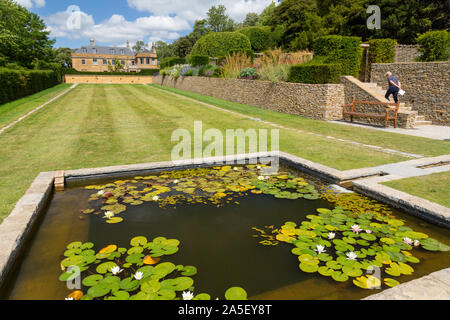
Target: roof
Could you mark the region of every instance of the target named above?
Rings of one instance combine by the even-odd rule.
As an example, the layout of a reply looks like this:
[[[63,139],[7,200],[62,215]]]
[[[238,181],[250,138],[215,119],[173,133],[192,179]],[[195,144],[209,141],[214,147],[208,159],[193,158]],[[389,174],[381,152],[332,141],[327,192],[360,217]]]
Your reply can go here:
[[[134,56],[135,54],[130,48],[124,47],[115,47],[95,46],[84,46],[80,48],[75,50],[75,53],[99,54],[108,55],[125,55]],[[86,49],[86,52],[83,52],[83,49]],[[121,50],[124,50],[122,54]],[[111,51],[114,50],[114,53]],[[95,51],[94,49],[96,49],[96,53]]]

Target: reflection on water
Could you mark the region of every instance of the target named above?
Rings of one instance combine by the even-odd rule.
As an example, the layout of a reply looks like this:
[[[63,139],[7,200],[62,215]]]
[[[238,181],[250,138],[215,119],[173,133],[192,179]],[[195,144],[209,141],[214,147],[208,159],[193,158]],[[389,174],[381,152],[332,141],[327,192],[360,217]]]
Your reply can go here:
[[[239,204],[232,204],[221,207],[197,204],[180,206],[175,209],[161,209],[151,202],[128,208],[123,223],[107,225],[101,216],[85,215],[79,212],[88,207],[88,197],[95,191],[82,188],[72,188],[55,195],[41,224],[24,255],[22,263],[17,269],[4,298],[15,299],[62,299],[70,292],[58,278],[61,273],[59,263],[67,244],[73,241],[93,242],[96,250],[110,244],[128,247],[130,238],[141,235],[151,239],[160,236],[181,240],[179,252],[172,256],[164,256],[161,261],[168,261],[178,264],[197,266],[198,272],[194,277],[196,292],[209,292],[212,298],[222,297],[226,289],[233,286],[243,287],[250,297],[261,299],[359,299],[380,290],[364,290],[354,286],[350,281],[339,283],[318,274],[308,274],[299,270],[297,257],[290,253],[291,245],[281,244],[274,247],[257,244],[260,239],[252,237],[256,233],[250,228],[268,225],[280,226],[287,221],[302,222],[308,214],[314,214],[317,208],[332,208],[326,200],[296,200],[278,199],[271,196],[250,194],[239,199]],[[450,266],[450,252],[436,253],[418,249],[414,253],[422,262],[414,265],[415,273],[410,276],[396,277],[401,283]],[[450,243],[447,231],[396,211],[396,216],[406,220],[406,225],[417,231],[421,231],[445,243]]]

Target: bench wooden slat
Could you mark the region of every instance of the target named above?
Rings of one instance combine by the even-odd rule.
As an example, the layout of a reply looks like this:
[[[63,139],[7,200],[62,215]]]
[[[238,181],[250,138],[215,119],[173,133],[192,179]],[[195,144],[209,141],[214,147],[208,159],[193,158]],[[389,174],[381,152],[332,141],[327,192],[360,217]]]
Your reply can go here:
[[[348,105],[342,105],[342,115],[345,121],[345,116],[348,115],[350,116],[350,121],[353,122],[353,116],[361,117],[376,118],[385,119],[385,126],[388,126],[388,120],[394,120],[394,127],[397,128],[397,123],[398,111],[400,106],[399,102],[395,103],[368,101],[361,101],[354,98],[352,104]],[[383,106],[384,112],[376,113],[370,112],[366,113],[362,112],[355,112],[355,105],[357,104],[376,105]],[[390,111],[395,111],[393,116],[390,115]],[[345,109],[351,106],[351,110],[347,110]]]

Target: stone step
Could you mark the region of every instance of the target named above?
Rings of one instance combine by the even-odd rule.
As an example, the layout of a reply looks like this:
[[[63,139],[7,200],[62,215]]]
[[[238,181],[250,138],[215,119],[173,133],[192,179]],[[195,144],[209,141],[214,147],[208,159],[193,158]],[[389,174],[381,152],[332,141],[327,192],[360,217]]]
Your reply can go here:
[[[421,126],[428,125],[432,125],[432,121],[419,121],[421,120],[415,122],[415,126]]]
[[[426,121],[425,116],[421,115],[418,115],[416,119],[416,121]]]

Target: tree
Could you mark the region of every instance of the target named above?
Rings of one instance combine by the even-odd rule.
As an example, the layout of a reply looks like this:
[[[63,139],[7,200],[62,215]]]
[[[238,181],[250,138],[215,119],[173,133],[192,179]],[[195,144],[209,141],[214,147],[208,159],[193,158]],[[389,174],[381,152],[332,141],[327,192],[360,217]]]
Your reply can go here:
[[[55,40],[49,39],[49,31],[41,18],[37,15],[27,10],[23,7],[10,0],[0,0],[0,56],[11,62],[15,62],[28,68],[32,67],[32,63],[34,59],[50,62],[53,58],[52,49]]]
[[[71,57],[72,51],[70,48],[66,48],[60,47],[61,48],[53,49],[54,58],[54,62],[59,64],[63,67],[67,68],[71,68],[72,66],[72,59]]]
[[[197,38],[197,40],[211,31],[208,27],[208,21],[205,19],[201,20],[196,20],[194,26],[193,30],[191,34],[195,35]]]
[[[173,43],[173,49],[175,56],[182,57],[182,58],[187,56],[191,51],[195,43],[198,39],[193,37],[192,35],[188,35],[178,39],[178,40]]]
[[[163,41],[158,41],[155,43],[155,47],[158,58],[160,61],[164,59],[169,57],[173,57],[175,55],[174,51],[174,47],[172,44],[168,44]]]
[[[269,19],[276,7],[276,5],[274,1],[271,1],[273,2],[262,11],[262,12],[259,16],[259,21],[258,23],[263,26],[269,26],[270,24],[268,23]]]
[[[212,6],[207,13],[207,24],[210,30],[215,32],[219,32],[234,31],[235,27],[235,21],[229,17],[226,13],[226,7],[222,5],[216,6]]]
[[[258,25],[259,21],[259,15],[256,13],[248,13],[246,16],[246,17],[242,24],[243,27],[249,27]]]
[[[142,52],[145,50],[148,45],[148,43],[147,45],[144,41],[138,40],[140,41],[137,41],[133,47],[132,46],[133,51],[137,53]]]

